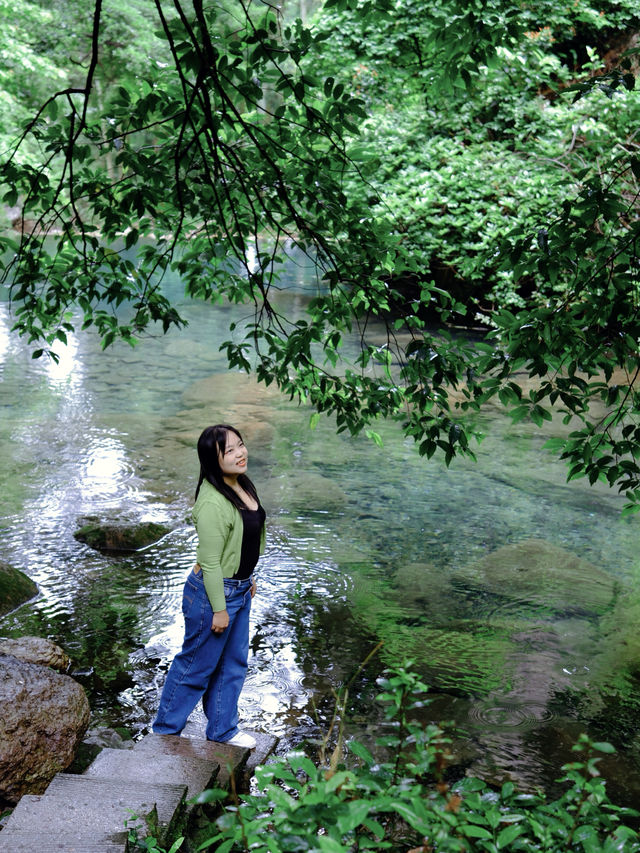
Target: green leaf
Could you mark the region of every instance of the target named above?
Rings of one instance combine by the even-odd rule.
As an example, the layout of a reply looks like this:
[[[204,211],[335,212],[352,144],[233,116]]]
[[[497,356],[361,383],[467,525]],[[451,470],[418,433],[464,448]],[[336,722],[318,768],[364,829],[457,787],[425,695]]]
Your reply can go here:
[[[600,752],[608,754],[613,754],[616,752],[616,748],[611,744],[607,742],[595,742],[591,744],[592,748]]]
[[[17,189],[12,187],[6,191],[3,197],[3,201],[10,207],[14,207],[17,203],[18,195]]]
[[[194,798],[194,802],[198,804],[203,804],[225,800],[229,795],[227,791],[215,788],[213,789],[207,789],[198,794],[198,796]]]
[[[400,815],[407,823],[419,832],[426,835],[429,831],[429,824],[424,820],[423,816],[418,814],[415,808],[407,803],[400,801],[394,801],[392,804],[393,811]]]
[[[498,849],[508,848],[524,831],[524,827],[517,824],[511,824],[500,831],[497,837],[496,842]]]
[[[567,476],[567,482],[574,479],[586,476],[585,466],[583,462],[579,462],[570,468],[569,472]]]
[[[550,438],[543,444],[543,448],[553,452],[557,452],[563,450],[567,441],[563,438],[557,438]]]
[[[380,435],[376,432],[370,429],[366,429],[365,433],[368,438],[374,441],[375,444],[379,447],[383,447],[383,441]]]
[[[351,739],[348,743],[349,751],[365,762],[367,766],[374,764],[376,760],[372,754],[364,745],[357,741]]]
[[[318,845],[318,849],[327,853],[346,853],[349,849],[337,841],[327,836],[317,836],[314,842]]]
[[[493,834],[483,827],[472,824],[464,824],[460,823],[458,827],[459,831],[463,833],[467,837],[483,839],[491,839]]]
[[[132,247],[138,240],[138,230],[132,227],[127,233],[125,237],[125,247],[128,249]]]
[[[340,815],[336,822],[337,828],[342,835],[353,831],[363,824],[368,815],[370,810],[375,810],[375,804],[366,800],[354,800],[347,803],[347,807],[346,813]]]

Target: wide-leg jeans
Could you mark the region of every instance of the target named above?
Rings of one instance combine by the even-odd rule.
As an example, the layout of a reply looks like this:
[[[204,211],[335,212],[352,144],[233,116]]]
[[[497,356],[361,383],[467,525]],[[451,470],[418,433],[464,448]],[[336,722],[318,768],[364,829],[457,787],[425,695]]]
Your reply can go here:
[[[192,571],[188,577],[184,587],[182,608],[185,621],[185,636],[182,650],[175,656],[167,675],[153,729],[155,734],[180,734],[200,697],[208,721],[205,735],[209,740],[224,742],[232,738],[238,731],[238,701],[244,682],[247,668],[252,579],[238,580],[224,578],[224,589],[229,625],[222,633],[212,632],[213,612],[204,586],[202,571],[197,574]]]

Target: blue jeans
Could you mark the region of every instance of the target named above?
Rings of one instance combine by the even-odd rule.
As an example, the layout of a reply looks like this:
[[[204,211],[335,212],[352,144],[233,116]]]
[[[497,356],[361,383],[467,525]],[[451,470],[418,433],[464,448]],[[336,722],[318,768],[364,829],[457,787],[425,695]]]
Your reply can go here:
[[[153,729],[156,734],[180,734],[200,697],[208,722],[205,734],[209,740],[223,742],[232,738],[238,731],[238,716],[237,705],[247,670],[252,579],[238,580],[224,579],[224,588],[229,625],[222,633],[215,633],[211,630],[213,614],[205,589],[201,570],[197,575],[192,571],[185,582],[182,608],[185,621],[185,636],[182,649],[174,658],[166,679]]]

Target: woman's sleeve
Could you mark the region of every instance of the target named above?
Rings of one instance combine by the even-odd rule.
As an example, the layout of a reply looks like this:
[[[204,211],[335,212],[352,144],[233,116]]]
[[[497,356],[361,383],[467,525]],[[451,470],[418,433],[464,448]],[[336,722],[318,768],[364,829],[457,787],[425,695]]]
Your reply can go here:
[[[221,557],[230,532],[229,523],[225,519],[219,507],[212,503],[205,502],[200,509],[196,523],[196,527],[198,535],[198,560],[203,573],[203,580],[206,592],[214,612],[225,610],[226,605],[221,565]]]

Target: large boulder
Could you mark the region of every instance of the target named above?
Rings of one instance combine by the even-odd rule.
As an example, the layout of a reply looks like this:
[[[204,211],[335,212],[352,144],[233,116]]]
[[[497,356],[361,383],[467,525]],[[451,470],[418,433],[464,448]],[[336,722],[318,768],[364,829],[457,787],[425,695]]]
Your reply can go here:
[[[43,793],[55,774],[65,769],[73,760],[75,751],[87,728],[90,716],[89,704],[83,688],[70,677],[53,671],[47,667],[22,661],[11,655],[0,654],[0,787],[0,798],[15,804],[25,794]]]
[[[22,572],[5,563],[0,560],[0,616],[4,615],[35,596],[38,592],[37,585]]]
[[[103,521],[91,517],[73,534],[76,539],[101,552],[122,553],[128,553],[137,551],[154,543],[170,532],[171,528],[156,522],[141,522],[133,523],[129,522]]]

